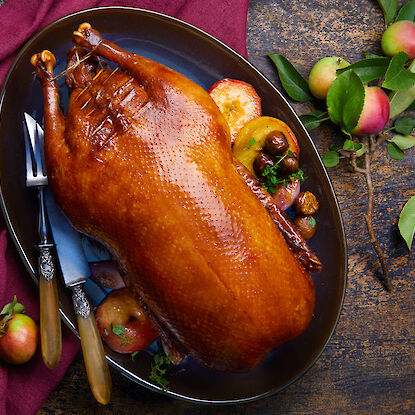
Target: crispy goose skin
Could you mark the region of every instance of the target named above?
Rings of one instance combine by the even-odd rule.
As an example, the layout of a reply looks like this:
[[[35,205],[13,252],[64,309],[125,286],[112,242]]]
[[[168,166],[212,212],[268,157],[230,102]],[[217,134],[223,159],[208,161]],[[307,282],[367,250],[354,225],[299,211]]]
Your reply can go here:
[[[67,83],[72,92],[65,119],[59,109],[57,88],[52,78],[53,55],[46,51],[31,58],[43,87],[45,111],[45,147],[50,184],[58,202],[76,227],[99,240],[110,248],[124,270],[129,272],[129,284],[146,304],[155,320],[174,345],[212,368],[235,371],[248,369],[256,365],[270,350],[302,333],[311,321],[315,299],[313,281],[293,254],[265,208],[241,178],[232,159],[229,129],[216,104],[204,90],[186,77],[155,62],[127,52],[105,40],[88,24],[82,24],[74,34],[75,47],[69,53]],[[74,68],[73,62],[85,59],[87,51],[116,63],[120,69],[97,71],[95,58],[88,58]]]

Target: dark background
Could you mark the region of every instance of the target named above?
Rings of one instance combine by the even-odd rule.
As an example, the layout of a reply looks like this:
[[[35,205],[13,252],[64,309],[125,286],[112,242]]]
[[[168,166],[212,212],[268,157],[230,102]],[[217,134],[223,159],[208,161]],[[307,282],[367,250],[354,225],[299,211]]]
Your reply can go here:
[[[349,251],[349,271],[346,298],[342,315],[334,336],[318,361],[302,378],[279,394],[254,403],[236,406],[208,407],[172,400],[139,387],[112,370],[114,390],[111,402],[106,407],[98,406],[90,392],[81,357],[77,358],[56,390],[51,394],[38,414],[144,414],[184,414],[188,415],[257,414],[415,414],[415,289],[414,254],[410,255],[398,232],[397,223],[399,213],[407,199],[415,194],[414,159],[413,150],[408,151],[403,161],[396,161],[389,158],[384,147],[373,166],[376,200],[374,224],[382,246],[386,252],[393,280],[394,289],[392,293],[384,292],[377,280],[379,267],[373,249],[368,241],[362,215],[366,208],[366,190],[363,177],[346,172],[342,166],[328,170],[340,203],[345,224]],[[247,40],[249,60],[278,85],[276,72],[267,57],[267,53],[280,53],[286,56],[306,78],[314,63],[324,56],[341,56],[350,62],[361,58],[361,51],[380,52],[380,40],[384,25],[382,14],[375,0],[309,0],[251,0],[248,17]],[[321,154],[327,151],[329,143],[345,139],[334,129],[328,125],[312,131],[311,135]],[[292,104],[299,115],[313,108],[308,104]]]

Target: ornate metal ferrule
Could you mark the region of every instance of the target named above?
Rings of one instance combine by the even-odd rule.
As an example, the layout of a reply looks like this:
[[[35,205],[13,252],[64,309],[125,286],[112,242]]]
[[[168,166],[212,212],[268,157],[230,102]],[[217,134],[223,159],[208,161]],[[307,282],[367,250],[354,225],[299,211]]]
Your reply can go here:
[[[44,244],[38,246],[40,254],[38,260],[39,276],[49,282],[54,278],[55,274],[55,267],[51,251],[51,247],[54,245],[48,244]]]
[[[84,318],[87,318],[90,314],[91,310],[91,306],[81,285],[76,285],[72,287],[73,293],[72,297],[75,311],[76,314]]]

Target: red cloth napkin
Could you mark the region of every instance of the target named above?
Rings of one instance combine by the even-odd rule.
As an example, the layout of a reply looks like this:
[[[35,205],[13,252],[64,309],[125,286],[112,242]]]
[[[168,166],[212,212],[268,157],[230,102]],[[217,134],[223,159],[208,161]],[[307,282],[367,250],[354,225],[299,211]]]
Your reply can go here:
[[[18,50],[29,38],[48,24],[61,17],[83,9],[106,6],[124,6],[137,7],[160,12],[179,18],[205,30],[246,56],[246,20],[249,0],[120,0],[111,1],[107,0],[8,0],[0,9],[0,82],[2,82]],[[50,392],[57,386],[79,349],[79,340],[65,327],[64,331],[62,359],[57,368],[52,371],[46,368],[42,361],[39,350],[31,361],[24,365],[17,367],[0,364],[0,415],[25,415],[34,414],[40,407]],[[25,305],[27,314],[36,320],[39,318],[37,289],[24,268],[12,244],[8,240],[6,232],[4,229],[0,236],[0,310],[4,304],[12,301],[14,294]],[[0,229],[5,228],[0,217]]]

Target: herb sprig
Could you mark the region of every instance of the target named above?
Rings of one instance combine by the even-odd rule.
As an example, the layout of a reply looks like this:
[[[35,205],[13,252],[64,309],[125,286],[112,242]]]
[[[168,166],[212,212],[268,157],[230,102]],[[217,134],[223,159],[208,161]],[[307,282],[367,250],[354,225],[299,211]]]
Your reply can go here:
[[[256,141],[255,137],[251,137],[250,141],[249,139],[249,143],[248,147],[244,147],[243,149],[244,151],[248,150],[254,145]]]
[[[169,391],[169,381],[164,377],[167,371],[169,365],[172,363],[169,357],[159,350],[153,357],[151,365],[151,372],[149,376],[149,379],[155,382],[159,386],[161,387],[163,391]]]
[[[286,154],[278,158],[276,163],[272,167],[266,166],[262,174],[263,181],[262,184],[267,191],[272,194],[276,192],[276,188],[282,183],[287,188],[288,183],[292,183],[296,180],[299,180],[302,184],[305,180],[304,173],[300,168],[295,172],[287,176],[280,176],[279,173],[280,168],[280,164],[287,156],[293,154],[289,149]]]
[[[120,346],[121,347],[125,346],[125,344],[132,344],[132,342],[133,338],[131,338],[127,337],[125,333],[126,329],[123,325],[119,325],[113,326],[113,323],[111,323],[110,326],[112,332],[116,335],[122,339]]]

